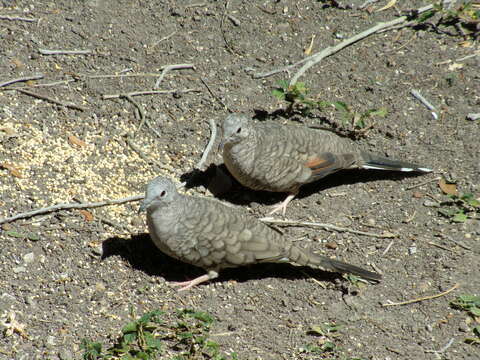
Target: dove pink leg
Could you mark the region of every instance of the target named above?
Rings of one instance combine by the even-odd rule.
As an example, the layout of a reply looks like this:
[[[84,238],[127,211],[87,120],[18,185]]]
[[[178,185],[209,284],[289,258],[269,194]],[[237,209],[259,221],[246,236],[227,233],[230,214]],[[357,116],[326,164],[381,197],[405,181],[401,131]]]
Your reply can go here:
[[[295,194],[291,194],[287,196],[287,197],[284,201],[278,204],[274,205],[272,211],[268,214],[271,215],[280,211],[280,210],[282,211],[282,215],[285,215],[287,206],[290,201],[297,195]]]
[[[181,288],[177,290],[179,291],[184,291],[189,289],[201,283],[214,279],[218,277],[218,272],[214,271],[209,271],[209,273],[188,281],[180,282],[171,282],[170,284],[173,286],[181,286]]]

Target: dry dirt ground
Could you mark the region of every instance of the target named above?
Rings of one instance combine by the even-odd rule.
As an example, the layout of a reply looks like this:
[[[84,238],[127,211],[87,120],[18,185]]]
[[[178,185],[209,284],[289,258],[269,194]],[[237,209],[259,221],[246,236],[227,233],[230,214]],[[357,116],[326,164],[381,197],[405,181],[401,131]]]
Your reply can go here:
[[[480,60],[477,42],[463,42],[453,28],[443,33],[429,27],[405,28],[373,35],[320,62],[303,76],[311,97],[344,102],[360,113],[376,108],[387,108],[387,116],[366,120],[372,127],[357,141],[367,149],[434,168],[433,174],[417,177],[356,170],[337,174],[309,187],[289,206],[288,219],[323,222],[378,234],[394,233],[396,238],[383,238],[304,227],[281,228],[299,245],[385,274],[381,283],[354,285],[344,278],[317,271],[269,264],[225,271],[218,280],[178,294],[167,282],[195,277],[202,271],[167,258],[153,247],[146,232],[144,215],[137,215],[138,202],[81,210],[61,210],[3,224],[0,233],[0,278],[0,359],[80,359],[83,337],[109,345],[130,318],[132,308],[137,315],[156,309],[190,308],[211,313],[216,320],[212,333],[225,353],[237,352],[239,359],[313,359],[317,358],[408,359],[479,359],[480,347],[464,343],[475,325],[465,312],[451,308],[450,301],[460,294],[480,294],[480,220],[453,223],[438,213],[437,203],[448,199],[434,179],[442,174],[455,182],[459,192],[480,195],[480,122],[466,120],[467,114],[480,112]],[[88,0],[38,1],[1,0],[0,15],[37,19],[33,22],[0,18],[0,82],[41,73],[44,79],[12,84],[0,90],[0,218],[59,203],[90,202],[141,194],[147,182],[160,173],[178,180],[192,172],[210,138],[209,118],[219,123],[231,110],[266,116],[281,114],[286,105],[271,95],[279,80],[288,79],[292,72],[255,80],[251,73],[271,70],[302,59],[311,43],[313,53],[384,21],[394,19],[402,11],[424,6],[428,1],[405,1],[382,11],[342,9],[315,0],[243,1],[167,1]],[[249,191],[235,183],[224,198],[258,217],[265,216],[273,204],[285,196]],[[152,90],[163,66],[173,64],[194,64],[194,69],[171,70],[161,82],[160,89],[174,92],[133,97],[148,121],[141,128],[137,106],[124,98],[104,99],[103,95]],[[302,351],[308,344],[318,345],[326,339],[308,332],[310,327],[326,323],[342,325],[339,336],[329,338],[338,348],[323,356]],[[329,126],[341,123],[335,110],[321,116],[314,111],[311,116],[270,116],[277,121]],[[212,196],[208,188],[214,165],[205,173],[195,174],[189,194]],[[382,304],[438,294],[455,286],[459,287],[444,296],[407,305],[386,307]],[[415,88],[439,109],[438,119],[410,94]],[[92,50],[88,55],[43,55],[39,49]],[[60,101],[65,107],[9,88],[19,88]],[[221,164],[220,155],[212,153],[207,164]],[[368,9],[377,10],[388,4],[382,0]],[[443,353],[433,353],[454,339]]]

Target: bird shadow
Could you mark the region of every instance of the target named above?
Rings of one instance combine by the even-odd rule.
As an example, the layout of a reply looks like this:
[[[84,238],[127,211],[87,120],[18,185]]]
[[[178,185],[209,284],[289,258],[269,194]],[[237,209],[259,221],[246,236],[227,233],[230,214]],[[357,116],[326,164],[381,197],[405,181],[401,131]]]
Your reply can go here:
[[[112,256],[119,256],[130,264],[132,268],[143,272],[150,276],[159,276],[164,278],[167,282],[174,281],[183,281],[190,280],[205,274],[205,270],[200,268],[180,261],[163,254],[155,245],[151,240],[149,234],[140,234],[138,235],[132,235],[130,239],[114,237],[105,240],[102,244],[102,260]],[[249,265],[243,267],[222,269],[218,278],[210,282],[222,282],[231,280],[241,283],[253,280],[257,280],[271,278],[279,278],[291,280],[302,279],[306,279],[313,276],[319,280],[335,283],[337,279],[341,278],[341,274],[333,273],[307,267],[296,266],[289,264],[265,263]]]
[[[186,188],[194,188],[200,186],[207,188],[219,199],[237,205],[245,206],[255,202],[265,205],[272,205],[284,200],[286,193],[277,193],[265,191],[258,191],[252,190],[243,186],[229,173],[224,164],[219,165],[212,164],[204,171],[195,170],[186,173],[181,176],[181,180],[186,182]],[[345,169],[337,172],[315,182],[302,186],[297,198],[302,198],[310,196],[313,194],[344,185],[352,185],[358,183],[366,183],[384,180],[400,180],[406,178],[415,177],[423,175],[423,173],[390,171],[386,170]],[[220,193],[211,188],[212,181],[217,175],[217,169],[220,169],[228,178],[232,185],[228,191]]]

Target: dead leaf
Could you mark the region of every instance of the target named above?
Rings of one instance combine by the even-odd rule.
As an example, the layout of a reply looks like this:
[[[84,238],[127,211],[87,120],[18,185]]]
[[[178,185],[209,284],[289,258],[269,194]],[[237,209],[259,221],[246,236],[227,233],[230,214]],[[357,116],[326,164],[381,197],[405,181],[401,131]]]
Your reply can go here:
[[[305,49],[304,54],[308,56],[310,55],[313,49],[314,40],[315,38],[315,34],[313,34],[311,40],[310,45]]]
[[[25,66],[21,60],[17,58],[13,58],[11,61],[12,64],[18,69],[24,69],[25,67]]]
[[[88,222],[92,221],[94,218],[93,214],[90,212],[86,210],[85,210],[82,209],[78,211],[83,215],[84,219]]]
[[[471,41],[463,41],[458,44],[460,47],[469,48],[473,46],[473,42]]]
[[[86,147],[87,145],[84,141],[73,135],[70,135],[68,138],[69,143],[72,145],[76,145],[82,147]]]
[[[0,163],[0,168],[2,168],[8,170],[12,176],[19,178],[21,178],[23,177],[21,173],[14,165],[4,162],[5,163]]]
[[[0,131],[4,132],[6,135],[10,137],[17,136],[17,135],[14,129],[6,127],[2,127],[1,129],[0,127]]]
[[[441,178],[439,182],[439,186],[444,193],[449,195],[458,196],[458,190],[456,184],[452,183],[447,183],[445,179],[443,178]]]
[[[422,198],[424,196],[423,193],[417,191],[413,193],[413,197],[418,198]]]

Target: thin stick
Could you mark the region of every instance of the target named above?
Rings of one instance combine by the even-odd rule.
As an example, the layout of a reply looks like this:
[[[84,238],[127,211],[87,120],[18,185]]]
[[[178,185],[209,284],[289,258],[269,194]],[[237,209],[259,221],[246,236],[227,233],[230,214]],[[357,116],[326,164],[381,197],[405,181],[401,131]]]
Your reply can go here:
[[[217,134],[217,130],[215,121],[211,118],[210,117],[209,122],[211,134],[210,139],[200,160],[195,167],[195,168],[200,170],[204,170],[204,165],[210,152],[214,145],[216,138]]]
[[[450,241],[463,248],[464,249],[471,251],[472,251],[472,248],[471,248],[464,244],[460,242],[448,237],[444,237],[443,239],[449,241]]]
[[[24,94],[43,100],[65,107],[70,108],[81,111],[87,110],[83,107],[72,103],[67,103],[61,102],[53,98],[42,95],[23,89],[17,88],[19,89],[14,89]]]
[[[453,336],[441,349],[437,350],[425,350],[426,353],[434,353],[439,354],[443,353],[453,344],[454,340]]]
[[[166,40],[170,38],[177,33],[177,30],[175,30],[175,31],[168,35],[155,42],[155,43],[151,45],[151,48],[155,47],[161,42]]]
[[[213,98],[219,102],[224,108],[224,109],[228,110],[228,107],[224,104],[220,98],[215,95],[209,86],[204,79],[200,77],[200,80],[207,89],[207,90]]]
[[[410,92],[412,96],[418,100],[426,107],[431,111],[432,115],[435,119],[438,119],[438,116],[436,112],[436,108],[428,101],[422,96],[418,90],[412,89]]]
[[[322,228],[326,230],[331,230],[341,232],[347,232],[356,234],[361,235],[374,237],[381,238],[394,238],[399,235],[393,234],[378,234],[369,232],[365,232],[343,227],[336,226],[332,224],[321,223],[300,221],[286,220],[275,219],[270,217],[265,217],[258,220],[268,224],[272,224],[288,226],[305,226],[318,227]]]
[[[406,188],[405,190],[409,190],[425,185],[430,183],[433,182],[437,181],[441,179],[441,177],[435,177],[437,178],[430,179],[412,186]]]
[[[37,19],[33,18],[15,17],[8,16],[4,15],[0,15],[0,20],[18,21],[33,22],[38,21]]]
[[[167,73],[172,70],[187,69],[194,69],[194,64],[174,64],[172,65],[168,65],[164,67],[162,72],[160,76],[157,80],[154,86],[155,89],[159,88],[159,86],[161,82],[164,78]]]
[[[127,96],[134,96],[149,95],[162,94],[183,93],[198,92],[202,92],[198,89],[184,89],[182,90],[152,90],[142,91],[132,92],[124,94],[110,94],[112,95],[107,94],[102,96],[102,99],[106,100],[107,99],[114,99]]]
[[[83,77],[85,77],[93,79],[112,78],[127,77],[157,77],[161,75],[161,73],[126,73],[124,74],[104,74],[96,75],[78,74],[78,76]]]
[[[42,49],[38,49],[39,53],[43,55],[87,55],[92,54],[92,50],[56,50]]]
[[[385,307],[390,306],[394,306],[405,305],[423,301],[432,299],[444,296],[451,292],[459,287],[458,283],[451,288],[441,293],[434,295],[422,297],[405,301],[401,302],[394,303],[392,302],[381,304]]]
[[[34,75],[23,77],[6,81],[7,82],[0,83],[0,87],[2,87],[15,83],[20,82],[24,82],[34,80],[42,79],[45,76],[42,74],[34,74]]]
[[[135,106],[138,111],[138,115],[139,115],[141,121],[140,124],[136,130],[135,129],[134,135],[134,137],[136,133],[138,133],[143,126],[146,120],[143,108],[130,96],[129,95],[125,95],[121,97],[124,98],[130,102]]]
[[[452,252],[454,252],[453,250],[439,244],[432,242],[426,242],[429,244],[436,247],[440,248],[440,249]]]
[[[300,269],[297,270],[302,273],[302,274],[306,276],[314,282],[324,289],[326,289],[326,288],[325,284],[324,284],[315,278],[311,275],[304,271]]]
[[[391,247],[394,243],[394,240],[392,240],[387,246],[383,253],[382,252],[382,256],[385,256],[388,251],[389,251]]]
[[[11,222],[20,219],[25,218],[29,218],[37,215],[44,214],[60,210],[71,209],[79,209],[100,207],[108,205],[122,204],[128,202],[137,201],[143,199],[145,195],[136,195],[132,196],[118,199],[87,203],[64,203],[42,208],[35,210],[22,213],[6,218],[0,219],[0,224]]]

